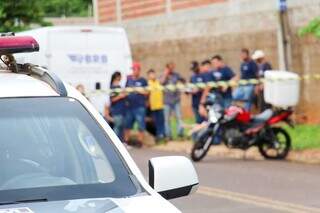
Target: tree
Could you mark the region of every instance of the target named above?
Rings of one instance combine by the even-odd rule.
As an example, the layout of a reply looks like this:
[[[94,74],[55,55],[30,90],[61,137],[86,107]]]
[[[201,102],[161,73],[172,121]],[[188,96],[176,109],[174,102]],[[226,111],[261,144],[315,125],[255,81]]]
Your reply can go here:
[[[43,5],[42,5],[44,10],[47,17],[60,17],[65,16],[63,17],[78,16],[88,16],[88,7],[92,5],[92,0],[42,0]]]
[[[316,18],[311,21],[310,21],[308,25],[304,27],[299,30],[299,34],[300,36],[304,36],[308,34],[311,34],[318,38],[320,38],[320,16]]]
[[[29,28],[31,24],[46,25],[49,24],[43,20],[44,15],[44,11],[39,3],[39,0],[11,0],[5,1],[1,0],[0,9],[0,32],[14,31],[13,32],[24,30]]]

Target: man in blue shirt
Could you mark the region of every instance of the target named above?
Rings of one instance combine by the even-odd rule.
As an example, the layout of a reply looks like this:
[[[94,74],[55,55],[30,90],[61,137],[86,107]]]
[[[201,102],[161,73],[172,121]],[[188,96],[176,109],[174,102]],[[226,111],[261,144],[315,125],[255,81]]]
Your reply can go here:
[[[199,106],[203,90],[195,87],[190,93],[192,94],[192,109],[195,117],[196,123],[200,124],[203,120],[203,118],[199,113]],[[190,83],[194,84],[203,83],[204,83],[202,76],[201,76],[199,64],[197,61],[193,61],[192,64],[191,68],[190,68],[193,73],[190,79]]]
[[[242,62],[240,68],[240,77],[242,80],[257,79],[258,77],[258,67],[256,63],[250,58],[250,55],[249,50],[245,48],[241,50],[241,56]],[[243,101],[244,103],[244,108],[248,111],[252,110],[251,109],[252,104],[254,95],[254,91],[255,85],[251,84],[246,84],[248,85],[242,85],[237,88],[234,92],[233,96],[234,100],[239,101]]]
[[[141,64],[134,62],[132,69],[132,75],[127,77],[126,87],[136,88],[136,92],[130,92],[126,99],[127,99],[126,125],[125,135],[125,139],[128,143],[130,136],[130,130],[132,130],[136,121],[138,125],[138,139],[142,144],[144,137],[144,132],[146,128],[145,120],[146,110],[146,104],[148,92],[144,89],[148,86],[146,79],[140,76],[141,72]]]
[[[212,65],[210,61],[211,60],[205,59],[207,60],[202,61],[200,70],[201,76],[203,79],[204,83],[209,83],[207,82],[215,81],[214,76],[212,74]]]
[[[211,64],[210,60],[204,60],[201,64],[201,66],[199,67],[197,72],[192,75],[190,82],[193,83],[207,83],[211,81],[214,81],[214,77],[211,72]],[[200,114],[200,108],[202,97],[204,93],[208,93],[209,89],[210,88],[206,88],[202,89],[198,88],[193,91],[192,102],[192,108],[196,119],[196,123],[201,123],[206,119],[205,116]]]
[[[177,132],[179,137],[183,137],[184,131],[182,119],[181,106],[180,101],[181,103],[181,94],[179,90],[169,91],[171,90],[166,90],[164,94],[164,100],[165,128],[166,136],[169,140],[170,139],[172,138],[170,121],[170,116],[173,111],[174,113],[176,118],[177,128]],[[166,86],[169,85],[178,86],[176,85],[180,82],[184,82],[184,79],[176,72],[175,71],[175,64],[172,62],[167,64],[163,74],[160,81],[162,85]]]
[[[227,82],[234,78],[235,74],[230,67],[226,66],[223,61],[223,58],[219,55],[215,55],[217,56],[212,57],[212,62],[213,66],[215,69],[215,71],[213,71],[214,79],[217,81],[225,81]],[[222,98],[222,104],[224,108],[228,108],[231,105],[232,101],[232,88],[230,87],[220,87],[218,91]]]

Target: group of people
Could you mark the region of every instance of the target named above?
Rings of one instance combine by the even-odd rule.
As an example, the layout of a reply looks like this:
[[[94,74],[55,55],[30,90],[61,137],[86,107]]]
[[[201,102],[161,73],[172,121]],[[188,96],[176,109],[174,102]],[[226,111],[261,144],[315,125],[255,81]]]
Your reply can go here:
[[[259,79],[264,77],[264,72],[272,69],[271,64],[266,60],[265,53],[261,50],[255,51],[251,57],[249,50],[245,48],[243,48],[240,55],[241,59],[240,70],[240,74],[236,75],[234,71],[227,65],[225,63],[221,55],[214,55],[210,60],[206,59],[199,64],[196,60],[191,63],[191,70],[194,72],[190,79],[191,83],[201,83],[225,81],[225,82],[233,80],[237,81],[240,80]],[[256,85],[249,82],[246,84],[240,85],[234,89],[228,85],[224,86],[222,85],[217,88],[194,89],[191,91],[192,97],[192,107],[196,122],[201,124],[206,118],[206,111],[203,104],[205,103],[209,94],[214,93],[220,97],[222,107],[226,108],[230,106],[233,101],[239,101],[243,103],[244,107],[247,111],[251,110],[253,103],[257,103],[259,109],[263,110],[270,106],[264,102],[263,93],[263,85]]]
[[[146,129],[146,116],[149,111],[152,118],[156,132],[156,139],[159,141],[172,138],[170,115],[174,112],[177,122],[178,135],[182,137],[184,133],[183,130],[182,119],[180,107],[180,103],[181,99],[179,90],[171,91],[163,91],[163,86],[171,84],[175,86],[179,81],[184,82],[180,75],[175,70],[175,63],[168,63],[160,78],[157,78],[157,74],[153,68],[147,71],[147,79],[141,76],[141,66],[139,63],[135,62],[132,67],[132,73],[127,79],[125,87],[128,88],[142,88],[129,92],[122,90],[115,90],[121,88],[121,72],[116,72],[112,75],[110,89],[111,89],[109,110],[107,111],[111,116],[106,115],[105,117],[110,117],[113,124],[114,131],[123,141],[127,142],[130,140],[131,132],[136,125],[138,132],[137,137],[138,141],[143,142],[144,140],[144,133]]]
[[[137,140],[143,143],[146,126],[146,118],[147,114],[151,116],[155,129],[156,140],[172,139],[171,114],[175,114],[177,133],[179,137],[184,137],[184,129],[182,120],[181,105],[181,92],[192,96],[192,108],[196,123],[201,123],[206,120],[206,110],[204,106],[208,96],[212,93],[218,94],[221,100],[221,105],[225,108],[229,107],[233,101],[242,101],[246,110],[250,111],[256,96],[259,103],[260,108],[265,108],[269,106],[263,100],[263,87],[260,85],[249,84],[241,85],[234,89],[228,86],[222,86],[213,88],[207,87],[193,87],[188,90],[170,89],[162,89],[166,86],[171,85],[185,84],[186,80],[175,70],[175,64],[172,62],[168,63],[162,73],[156,73],[155,69],[151,69],[147,72],[146,79],[142,76],[140,63],[134,62],[132,68],[132,74],[126,80],[125,88],[136,88],[129,92],[121,89],[121,85],[122,79],[121,72],[115,71],[111,77],[110,90],[111,88],[110,103],[104,113],[105,117],[112,125],[115,132],[123,142],[127,142],[130,140],[131,132],[136,126],[138,131]],[[192,60],[190,69],[193,73],[190,79],[190,83],[197,84],[221,81],[257,79],[262,78],[266,70],[272,70],[271,64],[267,62],[263,51],[257,49],[251,57],[249,50],[245,48],[241,50],[241,57],[240,74],[236,75],[234,71],[224,62],[222,56],[216,55],[209,59],[204,60],[200,63]]]

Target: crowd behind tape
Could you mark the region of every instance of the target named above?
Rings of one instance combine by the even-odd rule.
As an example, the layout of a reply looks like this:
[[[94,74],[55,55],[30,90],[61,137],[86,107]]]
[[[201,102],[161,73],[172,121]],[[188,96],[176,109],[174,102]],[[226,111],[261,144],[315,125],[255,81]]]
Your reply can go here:
[[[243,79],[236,81],[237,80],[223,81],[214,81],[203,83],[184,83],[180,82],[176,84],[170,84],[162,86],[156,87],[129,87],[112,89],[104,90],[100,90],[92,92],[89,94],[103,93],[108,94],[126,92],[124,93],[148,92],[156,90],[161,90],[165,92],[168,91],[175,92],[173,91],[190,92],[195,89],[199,89],[212,88],[210,89],[219,88],[226,88],[230,87],[234,88],[239,86],[250,85],[257,85],[262,84],[267,80],[263,78],[258,79],[249,79],[245,80]],[[301,81],[320,80],[320,74],[310,74],[306,75],[300,76],[297,78]],[[275,77],[267,81],[287,81],[296,80],[296,78],[280,77]]]

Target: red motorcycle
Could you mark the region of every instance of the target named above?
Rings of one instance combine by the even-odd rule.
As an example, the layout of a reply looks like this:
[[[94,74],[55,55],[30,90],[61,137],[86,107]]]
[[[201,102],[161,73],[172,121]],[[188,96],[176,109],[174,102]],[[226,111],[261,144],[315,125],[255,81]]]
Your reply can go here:
[[[192,160],[197,162],[204,158],[212,145],[224,144],[229,148],[246,150],[253,146],[257,146],[261,154],[267,159],[285,159],[287,156],[291,148],[291,138],[285,129],[274,125],[284,121],[292,127],[294,127],[290,118],[293,112],[291,109],[284,110],[282,109],[268,109],[258,115],[252,115],[241,107],[235,106],[231,106],[224,110],[221,106],[218,95],[212,94],[206,104],[206,106],[208,113],[208,121],[206,125],[198,131],[193,134],[194,145],[192,149],[191,156]]]

